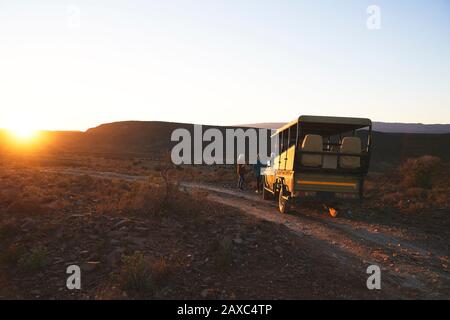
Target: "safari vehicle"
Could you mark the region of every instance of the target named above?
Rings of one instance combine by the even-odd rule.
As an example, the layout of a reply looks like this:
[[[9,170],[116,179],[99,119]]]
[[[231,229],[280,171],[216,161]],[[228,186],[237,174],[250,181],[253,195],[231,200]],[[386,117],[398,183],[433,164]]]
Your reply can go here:
[[[364,179],[368,171],[371,152],[372,123],[370,119],[359,118],[313,116],[304,115],[280,128],[275,133],[279,150],[279,155],[273,158],[268,165],[262,172],[263,178],[263,198],[267,200],[278,195],[279,209],[281,213],[287,212],[291,203],[303,195],[311,195],[330,197],[334,198],[335,194],[351,194],[354,198],[363,200],[363,193]]]

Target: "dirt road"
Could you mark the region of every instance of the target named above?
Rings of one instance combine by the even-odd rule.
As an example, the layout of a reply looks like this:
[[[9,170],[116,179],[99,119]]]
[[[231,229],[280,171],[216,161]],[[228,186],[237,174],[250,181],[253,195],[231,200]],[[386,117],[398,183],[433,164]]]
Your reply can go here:
[[[224,187],[215,185],[184,182],[179,186],[187,191],[201,190],[208,193],[207,198],[212,201],[240,209],[244,213],[275,223],[282,224],[298,236],[308,240],[324,255],[331,256],[342,266],[353,270],[357,268],[361,269],[361,273],[365,273],[365,268],[373,264],[378,265],[382,271],[382,296],[392,298],[413,298],[432,299],[441,298],[448,299],[450,295],[450,274],[448,270],[449,259],[448,252],[443,252],[417,237],[412,238],[402,227],[385,225],[351,218],[363,214],[357,206],[344,209],[352,213],[336,218],[332,218],[325,213],[320,204],[312,204],[308,206],[300,206],[294,209],[292,214],[283,215],[278,212],[275,201],[263,201],[260,196],[249,192],[240,192]],[[74,169],[46,169],[43,171],[77,175],[90,175],[97,178],[114,179],[121,179],[131,181],[145,181],[148,177],[127,175],[108,172],[99,172]]]

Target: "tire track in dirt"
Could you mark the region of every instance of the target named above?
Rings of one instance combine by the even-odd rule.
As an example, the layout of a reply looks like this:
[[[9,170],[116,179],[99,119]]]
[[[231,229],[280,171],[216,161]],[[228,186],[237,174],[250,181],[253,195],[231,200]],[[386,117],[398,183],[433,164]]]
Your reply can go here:
[[[284,225],[299,236],[307,236],[331,245],[324,254],[332,255],[344,263],[351,261],[355,258],[367,265],[374,264],[379,265],[383,272],[383,285],[388,281],[390,286],[406,292],[405,297],[432,298],[448,298],[450,294],[450,275],[442,266],[442,258],[449,259],[444,254],[431,251],[414,244],[382,232],[376,233],[369,231],[373,226],[366,223],[358,223],[357,227],[348,222],[342,222],[337,219],[332,219],[324,215],[324,218],[302,213],[295,215],[283,215],[279,213],[275,202],[263,201],[257,196],[223,188],[195,183],[181,183],[184,187],[192,189],[196,188],[212,192],[208,198],[213,201],[238,208],[247,213],[266,220]],[[347,256],[336,256],[332,248],[340,248]],[[320,247],[327,250],[325,246]]]

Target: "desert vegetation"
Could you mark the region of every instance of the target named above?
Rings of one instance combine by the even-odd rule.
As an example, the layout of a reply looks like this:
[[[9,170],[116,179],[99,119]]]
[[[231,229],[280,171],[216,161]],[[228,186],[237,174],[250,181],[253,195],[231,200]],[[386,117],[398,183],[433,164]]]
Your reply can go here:
[[[84,299],[141,298],[167,299],[172,298],[254,298],[375,297],[360,286],[365,275],[345,268],[337,281],[333,275],[341,266],[330,256],[325,256],[310,242],[289,232],[286,227],[245,215],[237,209],[211,202],[207,191],[194,189],[188,192],[178,184],[182,181],[200,182],[234,189],[236,181],[235,168],[227,166],[196,167],[175,167],[160,161],[145,171],[145,179],[129,180],[97,177],[90,173],[106,167],[107,171],[144,176],[142,171],[126,171],[131,159],[123,159],[97,166],[82,167],[87,173],[77,175],[47,170],[48,166],[20,159],[15,162],[8,162],[0,168],[0,270],[1,298],[80,298]],[[364,214],[355,215],[353,207],[343,205],[340,218],[404,228],[427,238],[435,249],[447,250],[450,227],[448,213],[449,202],[448,163],[438,158],[427,156],[410,160],[385,172],[371,172],[366,183]],[[66,288],[66,267],[73,264],[80,265],[82,272],[82,290],[71,291]],[[247,190],[253,194],[253,176],[249,169]],[[81,168],[62,165],[58,168]],[[102,160],[96,158],[91,164]],[[355,261],[354,267],[362,262]]]
[[[131,182],[93,178],[87,175],[74,176],[40,171],[35,168],[3,167],[0,172],[0,241],[1,297],[6,298],[252,298],[291,298],[320,296],[320,283],[328,277],[309,275],[306,281],[303,268],[324,258],[282,227],[243,215],[237,210],[207,201],[205,192],[195,191],[188,193],[180,191],[171,184],[169,189],[165,186],[152,183],[152,179],[142,182]],[[67,266],[74,264],[82,266],[82,290],[72,291],[65,287]],[[316,273],[323,272],[332,278],[332,262],[321,264]],[[359,281],[357,274],[349,274],[342,281]],[[335,294],[344,296],[349,293],[336,285]],[[269,273],[271,282],[261,282]],[[161,182],[160,177],[153,177],[156,181]],[[170,198],[164,197],[169,190]]]
[[[375,175],[376,179],[368,182],[367,191],[369,198],[383,206],[395,208],[396,212],[419,213],[422,211],[445,210],[449,209],[450,191],[450,165],[439,158],[431,156],[424,156],[417,158],[412,158],[408,159],[400,166]]]

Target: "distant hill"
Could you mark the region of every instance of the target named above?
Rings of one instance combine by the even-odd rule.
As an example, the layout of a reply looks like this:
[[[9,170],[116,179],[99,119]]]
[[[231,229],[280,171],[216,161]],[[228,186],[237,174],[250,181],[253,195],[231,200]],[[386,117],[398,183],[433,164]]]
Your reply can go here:
[[[169,150],[173,144],[170,140],[171,132],[177,128],[185,128],[192,132],[194,124],[151,121],[125,121],[106,124],[90,129],[84,133],[80,145],[86,151],[125,152],[158,152]],[[450,161],[450,151],[447,146],[450,145],[450,133],[444,134],[402,133],[392,133],[374,132],[373,139],[373,160],[376,162],[397,163],[409,157],[421,156],[426,154],[435,155]],[[204,130],[211,128],[217,128],[221,130],[228,128],[236,128],[238,127],[214,126],[203,126]]]
[[[40,136],[39,151],[97,153],[124,154],[148,156],[160,158],[178,142],[171,142],[171,135],[174,130],[183,128],[189,131],[194,137],[194,124],[156,121],[122,121],[118,122],[104,124],[91,128],[84,132],[78,131],[41,131]],[[4,131],[0,129],[0,149],[8,149],[7,140],[7,135]],[[202,125],[204,131],[211,128],[218,129],[224,133],[227,128],[236,129],[240,127]],[[242,127],[242,129],[247,129],[247,127]],[[205,147],[209,142],[205,142]]]
[[[450,124],[432,124],[410,123],[394,123],[378,122],[374,122],[373,126],[373,130],[381,132],[392,133],[414,133],[437,134],[441,134],[450,133]]]
[[[372,162],[378,164],[385,163],[398,164],[408,158],[417,157],[424,155],[432,155],[437,156],[447,161],[450,161],[450,149],[446,146],[450,145],[450,133],[442,134],[403,133],[393,133],[373,132],[373,139]]]
[[[410,123],[397,123],[377,122],[373,122],[373,130],[376,131],[388,133],[414,133],[437,134],[441,134],[450,133],[450,124],[432,124]],[[251,127],[271,129],[275,129],[279,128],[286,123],[256,123],[254,124],[245,124],[241,126],[247,127]]]

